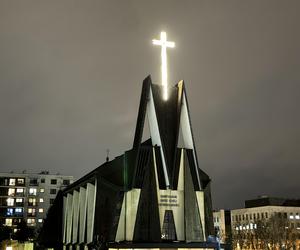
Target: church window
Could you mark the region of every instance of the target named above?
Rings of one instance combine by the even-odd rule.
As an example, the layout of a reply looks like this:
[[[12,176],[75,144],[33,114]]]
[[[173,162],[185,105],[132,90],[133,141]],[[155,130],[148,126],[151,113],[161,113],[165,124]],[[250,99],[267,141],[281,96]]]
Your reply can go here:
[[[177,237],[176,236],[175,224],[174,222],[173,211],[171,210],[166,210],[165,212],[163,224],[162,231],[161,239],[164,240],[176,240]]]

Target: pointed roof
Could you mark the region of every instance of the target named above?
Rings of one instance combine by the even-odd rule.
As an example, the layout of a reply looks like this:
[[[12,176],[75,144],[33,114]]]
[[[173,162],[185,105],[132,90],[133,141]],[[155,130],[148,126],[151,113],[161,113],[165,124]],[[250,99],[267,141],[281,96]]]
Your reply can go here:
[[[153,146],[161,147],[161,159],[165,177],[166,186],[172,188],[172,183],[178,169],[176,167],[179,136],[183,138],[184,148],[190,150],[190,160],[193,161],[190,165],[195,167],[196,181],[195,186],[197,190],[203,189],[202,180],[204,178],[207,184],[207,175],[199,169],[197,157],[194,142],[189,111],[184,82],[182,81],[168,89],[169,96],[168,100],[163,100],[163,87],[152,83],[150,75],[144,79],[136,128],[133,149],[139,151],[142,140],[147,114],[150,130],[150,134]]]

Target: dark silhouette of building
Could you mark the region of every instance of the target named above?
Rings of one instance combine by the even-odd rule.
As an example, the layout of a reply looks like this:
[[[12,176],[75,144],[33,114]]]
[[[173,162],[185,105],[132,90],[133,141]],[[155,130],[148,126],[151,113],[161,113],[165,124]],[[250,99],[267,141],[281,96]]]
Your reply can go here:
[[[247,200],[245,202],[245,208],[259,207],[264,206],[277,206],[296,207],[300,207],[300,199],[291,199],[274,197],[262,196],[259,197],[255,199]]]

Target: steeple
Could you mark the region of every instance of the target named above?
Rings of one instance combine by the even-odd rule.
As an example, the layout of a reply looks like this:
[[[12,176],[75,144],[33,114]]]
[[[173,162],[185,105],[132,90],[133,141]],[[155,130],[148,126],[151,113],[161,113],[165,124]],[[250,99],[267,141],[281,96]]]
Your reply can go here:
[[[182,146],[186,149],[190,150],[194,168],[195,177],[194,185],[196,190],[201,190],[202,188],[200,174],[191,125],[186,93],[183,80],[174,86],[168,88],[168,100],[163,100],[162,93],[164,91],[163,86],[159,85],[153,84],[150,76],[144,79],[137,122],[133,147],[134,149],[138,149],[142,142],[142,138],[146,117],[149,124],[150,134],[152,145],[159,147],[162,164],[164,180],[164,185],[166,189],[174,187],[173,177],[178,174],[177,172],[176,163],[179,146],[178,145],[179,135],[181,135],[183,142]]]

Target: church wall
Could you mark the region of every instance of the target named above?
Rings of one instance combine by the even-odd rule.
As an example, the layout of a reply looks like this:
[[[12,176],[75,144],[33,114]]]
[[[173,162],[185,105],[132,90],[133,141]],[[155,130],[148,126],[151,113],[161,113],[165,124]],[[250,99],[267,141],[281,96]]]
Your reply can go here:
[[[102,177],[98,175],[97,178],[97,188],[96,205],[94,225],[95,230],[94,235],[95,239],[101,242],[105,241],[114,241],[116,234],[123,201],[124,194],[123,187],[116,186],[108,182]]]
[[[93,183],[85,183],[77,188],[71,190],[63,195],[63,219],[64,222],[63,227],[63,243],[65,246],[83,244],[87,244],[93,242],[94,238],[94,219],[95,215],[96,195],[96,187],[97,183],[94,179]]]

